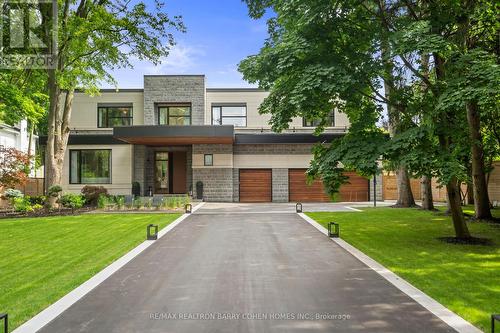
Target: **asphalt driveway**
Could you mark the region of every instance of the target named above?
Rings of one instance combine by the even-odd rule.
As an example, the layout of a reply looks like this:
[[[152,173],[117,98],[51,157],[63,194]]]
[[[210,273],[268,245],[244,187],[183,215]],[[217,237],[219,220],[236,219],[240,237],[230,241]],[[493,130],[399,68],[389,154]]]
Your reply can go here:
[[[207,204],[191,216],[42,329],[45,333],[70,332],[176,332],[360,332],[454,332],[451,328],[293,213],[274,207],[266,212],[265,207]]]

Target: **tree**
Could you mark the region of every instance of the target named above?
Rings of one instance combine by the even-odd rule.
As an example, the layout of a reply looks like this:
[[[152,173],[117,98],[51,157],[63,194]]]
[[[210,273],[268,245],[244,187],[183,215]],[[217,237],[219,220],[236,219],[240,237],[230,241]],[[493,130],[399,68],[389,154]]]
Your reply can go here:
[[[25,184],[29,177],[30,163],[31,158],[29,154],[24,153],[14,148],[7,148],[3,146],[0,146],[0,186],[7,188],[13,188],[19,185]]]
[[[155,64],[168,55],[170,48],[175,44],[171,30],[185,31],[180,17],[169,18],[164,11],[165,5],[158,0],[154,1],[154,11],[149,11],[144,1],[140,1],[132,5],[127,0],[64,0],[59,12],[58,25],[58,53],[54,58],[55,68],[47,69],[49,102],[48,121],[48,133],[45,162],[47,187],[60,184],[64,157],[70,132],[69,124],[71,115],[73,98],[75,89],[80,88],[91,94],[97,93],[97,86],[103,81],[116,83],[108,71],[112,68],[126,67],[131,68],[131,57],[150,61]],[[50,18],[49,13],[44,13],[45,17]],[[46,24],[50,24],[50,20],[46,19]]]

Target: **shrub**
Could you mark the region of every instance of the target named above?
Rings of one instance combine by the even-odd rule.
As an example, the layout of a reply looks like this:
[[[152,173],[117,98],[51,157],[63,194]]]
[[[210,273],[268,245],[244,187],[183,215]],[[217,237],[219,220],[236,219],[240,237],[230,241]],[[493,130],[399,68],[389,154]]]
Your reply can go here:
[[[43,195],[40,195],[36,196],[30,196],[26,198],[30,201],[30,203],[33,205],[44,205],[47,199],[47,197]]]
[[[141,209],[143,207],[143,203],[141,199],[142,198],[136,198],[135,200],[134,198],[133,204],[134,208],[139,209]]]
[[[49,187],[48,191],[48,195],[52,197],[58,197],[60,193],[61,191],[62,193],[62,187],[58,185],[54,185],[50,187]]]
[[[34,209],[32,210],[36,210],[35,211],[43,209],[44,207],[43,205],[36,203],[34,204],[33,204],[32,208]]]
[[[107,205],[109,201],[108,196],[105,194],[100,194],[97,200],[97,207],[100,209],[104,209]]]
[[[144,207],[148,208],[149,209],[153,208],[152,207],[152,199],[149,198],[145,200]]]
[[[19,190],[15,189],[7,189],[4,194],[5,197],[11,200],[15,198],[20,198],[24,197],[23,193]]]
[[[126,197],[118,195],[120,196],[115,196],[115,200],[117,207],[119,210],[123,209],[123,208],[125,205],[125,198]]]
[[[132,185],[132,194],[137,197],[138,195],[139,197],[141,193],[141,189],[140,184],[139,182],[133,182]]]
[[[85,202],[85,198],[81,195],[69,193],[67,193],[62,196],[59,200],[63,207],[70,208],[73,210],[76,209],[82,208]]]
[[[167,207],[170,208],[175,208],[175,197],[167,197]]]
[[[82,188],[81,192],[85,198],[87,204],[93,206],[94,206],[98,205],[98,201],[101,195],[107,195],[108,193],[107,189],[105,187],[101,186],[92,186],[86,185],[86,186]]]
[[[34,210],[29,201],[24,198],[23,198],[18,197],[13,199],[13,203],[14,209],[16,212],[23,212],[21,213],[31,212]]]

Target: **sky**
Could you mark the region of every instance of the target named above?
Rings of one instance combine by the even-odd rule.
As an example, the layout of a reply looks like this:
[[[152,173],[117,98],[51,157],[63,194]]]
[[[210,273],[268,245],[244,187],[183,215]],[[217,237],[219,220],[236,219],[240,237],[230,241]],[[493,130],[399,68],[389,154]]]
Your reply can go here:
[[[156,66],[148,62],[134,61],[134,69],[121,69],[112,71],[114,77],[118,83],[118,88],[143,88],[143,75],[150,74],[206,74],[207,87],[254,87],[243,80],[242,76],[237,70],[238,63],[248,56],[259,52],[267,35],[266,19],[256,20],[249,18],[246,5],[240,0],[164,0],[166,4],[166,10],[169,16],[181,15],[187,29],[185,33],[174,32],[176,43],[169,56],[160,65]],[[115,88],[105,84],[102,88]],[[153,0],[145,0],[150,4]]]

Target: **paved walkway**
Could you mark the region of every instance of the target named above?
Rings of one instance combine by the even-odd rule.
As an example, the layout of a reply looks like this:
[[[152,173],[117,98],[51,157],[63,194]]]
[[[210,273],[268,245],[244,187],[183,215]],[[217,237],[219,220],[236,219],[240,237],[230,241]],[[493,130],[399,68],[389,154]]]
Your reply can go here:
[[[160,333],[205,332],[392,332],[454,332],[451,328],[334,243],[298,216],[289,210],[289,206],[267,208],[263,205],[227,205],[207,204],[191,216],[42,329],[45,333],[72,332],[156,332]]]

